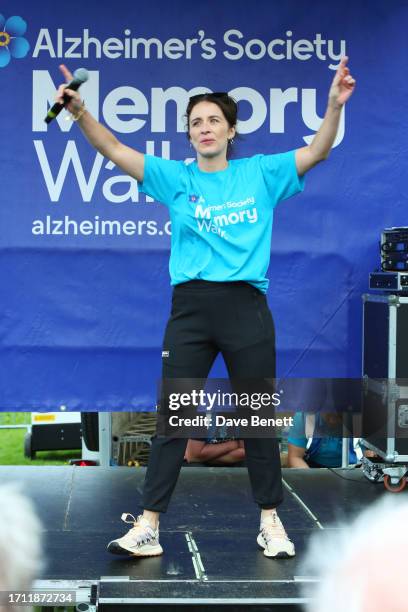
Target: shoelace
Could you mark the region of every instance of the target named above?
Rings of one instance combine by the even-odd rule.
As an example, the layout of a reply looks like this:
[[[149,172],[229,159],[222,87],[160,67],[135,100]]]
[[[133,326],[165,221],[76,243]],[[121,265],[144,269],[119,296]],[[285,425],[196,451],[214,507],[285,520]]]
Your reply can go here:
[[[124,513],[121,518],[124,522],[129,524],[133,524],[133,528],[128,532],[132,534],[132,539],[134,539],[137,544],[142,544],[150,542],[154,537],[152,528],[143,526],[140,524],[140,520],[143,518],[141,514],[136,519],[133,515],[129,513]],[[127,517],[131,517],[132,520],[127,520]]]
[[[289,539],[287,534],[279,518],[275,512],[270,515],[273,521],[261,522],[261,531],[264,538],[266,542],[270,541],[275,537],[279,537],[285,539]]]

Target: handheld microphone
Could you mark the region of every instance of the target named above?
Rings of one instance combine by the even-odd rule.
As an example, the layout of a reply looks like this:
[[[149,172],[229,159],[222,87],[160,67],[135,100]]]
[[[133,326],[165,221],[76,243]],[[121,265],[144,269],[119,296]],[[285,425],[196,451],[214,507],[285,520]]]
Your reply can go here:
[[[77,91],[82,84],[87,81],[89,77],[88,72],[85,68],[78,68],[73,74],[74,78],[68,83],[66,87],[72,90]],[[57,102],[50,108],[44,121],[48,124],[56,117],[70,100],[70,96],[64,95],[64,104]]]

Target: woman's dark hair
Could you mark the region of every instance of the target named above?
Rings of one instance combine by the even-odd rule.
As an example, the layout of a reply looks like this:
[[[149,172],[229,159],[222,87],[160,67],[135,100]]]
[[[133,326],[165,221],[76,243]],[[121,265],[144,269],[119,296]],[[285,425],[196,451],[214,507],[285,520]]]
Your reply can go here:
[[[186,110],[187,138],[189,138],[189,126],[190,116],[193,109],[197,104],[203,101],[206,101],[214,103],[219,107],[228,123],[230,127],[236,127],[238,110],[237,102],[225,92],[215,92],[213,93],[208,93],[198,94],[190,97]]]

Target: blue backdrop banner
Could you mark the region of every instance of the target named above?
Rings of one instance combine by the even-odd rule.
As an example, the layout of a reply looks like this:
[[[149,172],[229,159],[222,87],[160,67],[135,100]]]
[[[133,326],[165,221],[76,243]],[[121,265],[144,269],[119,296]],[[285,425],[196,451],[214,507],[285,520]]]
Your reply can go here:
[[[0,338],[0,409],[5,410],[52,410],[63,404],[72,410],[134,410],[154,407],[161,362],[161,343],[170,303],[168,264],[171,228],[166,208],[138,191],[136,182],[91,148],[65,111],[48,126],[43,121],[62,78],[58,67],[62,62],[72,70],[85,66],[91,77],[81,89],[87,108],[123,142],[141,151],[168,158],[190,160],[193,152],[186,138],[184,112],[190,94],[225,90],[239,101],[239,137],[234,146],[234,157],[281,152],[309,144],[324,118],[328,89],[342,55],[346,54],[358,85],[343,114],[331,157],[308,174],[304,193],[278,206],[274,222],[268,299],[277,326],[278,376],[349,377],[361,375],[361,294],[368,289],[368,273],[379,266],[378,239],[383,227],[408,225],[405,182],[408,123],[406,119],[408,47],[406,33],[408,6],[405,1],[361,0],[348,4],[301,0],[260,0],[255,3],[210,0],[193,5],[185,0],[140,2],[119,0],[114,4],[73,1],[58,10],[52,1],[4,0],[0,17],[1,148],[0,265],[1,287]],[[211,375],[225,376],[224,364],[218,359]]]

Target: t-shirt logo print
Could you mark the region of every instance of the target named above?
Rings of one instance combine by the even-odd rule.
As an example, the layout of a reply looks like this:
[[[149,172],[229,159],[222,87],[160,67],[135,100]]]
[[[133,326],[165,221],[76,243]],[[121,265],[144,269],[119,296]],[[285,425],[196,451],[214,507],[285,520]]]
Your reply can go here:
[[[196,194],[190,194],[189,197],[189,202],[192,203],[204,203],[205,201],[205,200],[200,194],[200,196]]]
[[[210,206],[203,206],[199,203],[204,199],[202,198],[196,202],[195,215],[199,231],[214,232],[224,239],[228,239],[228,235],[226,231],[220,228],[227,226],[246,223],[252,224],[258,222],[258,211],[255,205],[256,201],[255,196],[250,196],[245,199],[236,202],[228,201],[222,204]]]

